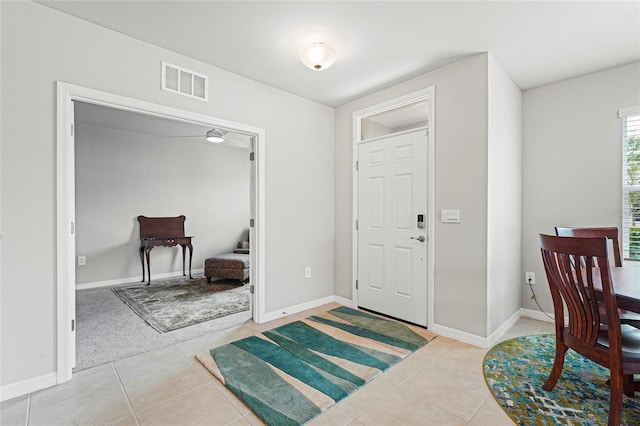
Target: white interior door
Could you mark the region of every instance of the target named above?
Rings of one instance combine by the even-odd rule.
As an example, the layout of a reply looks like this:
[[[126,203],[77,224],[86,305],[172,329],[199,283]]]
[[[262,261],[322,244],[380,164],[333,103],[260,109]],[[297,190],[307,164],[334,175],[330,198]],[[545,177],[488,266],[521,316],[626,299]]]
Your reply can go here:
[[[358,149],[358,284],[358,306],[427,327],[427,207],[428,191],[427,154],[428,138],[425,128],[418,130],[360,143]],[[419,226],[419,214],[422,220]]]

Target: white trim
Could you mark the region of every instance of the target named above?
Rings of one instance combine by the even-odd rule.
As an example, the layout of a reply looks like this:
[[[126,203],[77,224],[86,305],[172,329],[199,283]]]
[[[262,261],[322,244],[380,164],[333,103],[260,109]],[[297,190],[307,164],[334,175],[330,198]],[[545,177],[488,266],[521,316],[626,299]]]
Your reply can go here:
[[[424,130],[429,131],[429,127],[428,125],[426,126],[420,126],[406,130],[402,131],[400,131],[390,134],[380,136],[367,139],[360,142],[358,143],[366,143],[375,142],[375,141],[387,139],[391,137],[399,136],[416,132],[417,131]]]
[[[54,372],[9,384],[0,387],[0,401],[5,401],[20,396],[28,394],[32,392],[54,386],[57,384],[57,374]]]
[[[520,318],[521,318],[522,314],[519,308],[513,315],[492,333],[491,333],[487,339],[487,347],[491,347],[495,345],[505,333],[515,325]]]
[[[488,348],[488,338],[483,337],[479,336],[459,330],[444,326],[436,324],[433,327],[428,329],[433,332],[442,336],[447,337],[466,343],[474,345],[480,347],[484,348]]]
[[[356,309],[357,307],[355,303],[351,300],[340,296],[332,295],[295,305],[276,310],[265,314],[265,322],[270,321],[302,312],[306,310],[312,309],[331,303],[338,303],[338,304]]]
[[[139,280],[139,276],[110,280],[101,281],[76,284],[75,289],[80,290],[116,286],[124,284],[137,285],[142,285],[142,281]],[[178,277],[183,275],[181,271],[172,272],[159,274],[154,274],[151,276],[151,280]],[[200,269],[192,270],[192,275],[204,274],[204,268]]]
[[[467,343],[484,348],[489,348],[495,345],[506,332],[513,327],[522,316],[528,316],[523,313],[523,309],[519,309],[487,338],[479,336],[459,330],[436,324],[431,330],[436,333],[443,336],[455,339],[462,342]]]
[[[551,323],[555,322],[551,318],[553,318],[553,313],[545,313],[541,311],[523,308],[521,308],[521,316],[524,317],[533,319]],[[565,320],[565,323],[568,323],[568,316]],[[550,319],[547,315],[551,317]]]
[[[254,322],[264,322],[265,312],[265,237],[266,233],[265,208],[265,133],[264,129],[140,100],[57,81],[57,264],[57,350],[56,383],[62,383],[70,379],[74,362],[75,348],[75,337],[69,326],[75,314],[75,304],[71,303],[75,293],[75,238],[70,231],[70,224],[75,221],[74,178],[73,154],[74,148],[73,137],[64,131],[73,123],[73,101],[79,101],[160,117],[190,122],[246,134],[254,137],[255,145],[255,156],[253,164],[256,176],[254,201],[255,237],[251,239],[251,250],[256,257],[255,267],[251,268],[251,281],[255,286],[253,312]]]
[[[434,301],[435,291],[435,166],[435,137],[436,133],[435,118],[436,101],[435,96],[435,85],[397,98],[352,113],[353,127],[352,158],[353,158],[352,171],[352,296],[354,306],[358,306],[356,283],[358,276],[358,231],[355,225],[358,218],[358,173],[356,166],[358,159],[358,144],[380,138],[374,138],[366,140],[361,140],[361,120],[369,116],[423,100],[429,99],[428,125],[426,127],[428,132],[427,161],[427,190],[428,194],[427,205],[427,288],[427,328],[431,328],[435,321],[435,305]]]
[[[334,296],[334,300],[335,302],[348,307],[356,309],[357,307],[353,300],[345,298],[338,296]]]
[[[627,116],[632,115],[640,114],[640,106],[636,106],[638,107],[633,107],[621,109],[618,112],[618,118],[622,118]]]
[[[62,383],[71,379],[72,369],[75,365],[75,333],[70,326],[71,322],[75,320],[75,197],[74,135],[70,133],[71,126],[74,122],[74,112],[71,92],[63,85],[58,82],[57,89],[57,224],[56,278],[57,298],[56,310],[57,314],[57,358],[56,365],[57,383]]]
[[[264,317],[264,322],[266,322],[285,317],[295,314],[324,305],[330,303],[335,302],[335,296],[332,295],[299,304],[279,309],[265,314]]]

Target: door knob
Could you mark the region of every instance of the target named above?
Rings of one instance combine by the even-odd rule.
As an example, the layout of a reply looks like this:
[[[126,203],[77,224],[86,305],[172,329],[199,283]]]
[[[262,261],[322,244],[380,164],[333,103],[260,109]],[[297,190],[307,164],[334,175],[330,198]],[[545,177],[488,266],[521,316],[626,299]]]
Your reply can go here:
[[[423,235],[421,235],[417,237],[410,237],[410,239],[413,239],[417,240],[421,242],[425,242],[426,239],[425,238]]]

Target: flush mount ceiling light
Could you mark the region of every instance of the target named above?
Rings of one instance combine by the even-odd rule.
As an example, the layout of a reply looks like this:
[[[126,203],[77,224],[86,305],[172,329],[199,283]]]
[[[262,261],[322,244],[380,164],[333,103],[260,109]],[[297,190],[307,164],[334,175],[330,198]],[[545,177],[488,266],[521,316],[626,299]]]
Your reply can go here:
[[[304,64],[311,69],[319,71],[330,67],[335,61],[337,57],[336,51],[325,43],[319,42],[315,42],[308,46],[302,48],[299,53],[299,57]]]
[[[224,141],[224,134],[219,130],[214,128],[206,132],[206,140],[213,143],[220,143]]]

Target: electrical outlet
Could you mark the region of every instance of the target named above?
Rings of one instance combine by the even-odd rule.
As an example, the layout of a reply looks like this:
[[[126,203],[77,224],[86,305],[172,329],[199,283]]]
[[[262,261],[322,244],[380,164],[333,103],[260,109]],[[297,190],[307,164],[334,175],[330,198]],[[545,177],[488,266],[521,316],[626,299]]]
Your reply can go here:
[[[535,284],[535,273],[533,272],[525,272],[525,283],[526,285],[531,284]]]
[[[305,269],[305,278],[307,279],[311,278],[311,267],[309,266],[308,265]]]
[[[78,256],[77,259],[77,263],[79,266],[83,266],[86,265],[86,256]]]

